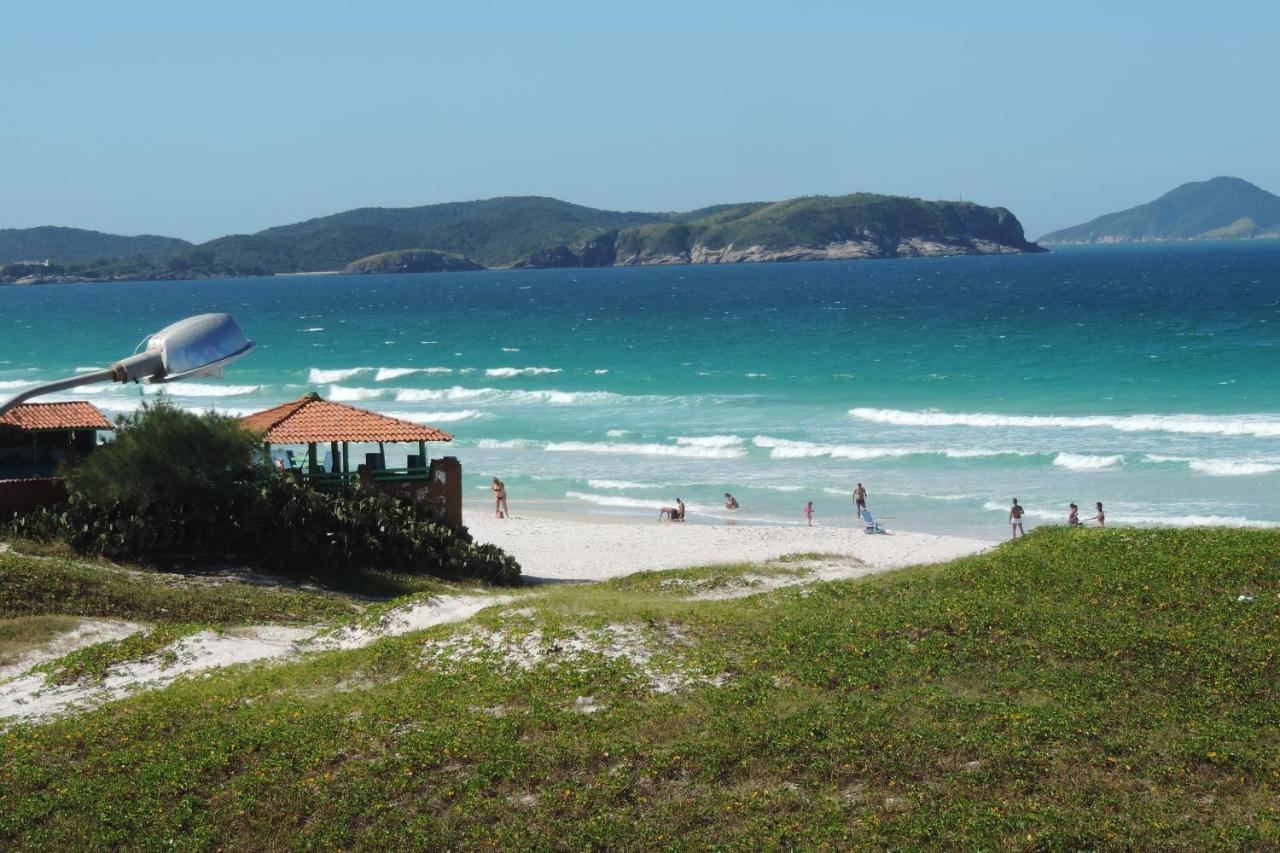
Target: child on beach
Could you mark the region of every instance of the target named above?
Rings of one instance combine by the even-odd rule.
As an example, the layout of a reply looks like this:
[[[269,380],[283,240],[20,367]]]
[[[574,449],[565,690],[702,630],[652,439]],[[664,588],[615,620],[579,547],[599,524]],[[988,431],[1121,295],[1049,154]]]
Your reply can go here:
[[[1068,520],[1067,522],[1069,526],[1082,526],[1082,523],[1079,517],[1078,507],[1075,503],[1071,503]]]
[[[1105,528],[1105,515],[1102,502],[1096,502],[1096,515],[1091,520],[1096,521],[1099,528]]]
[[[807,521],[808,526],[812,527],[812,522],[814,509],[812,500],[805,505],[804,511]]]
[[[1012,534],[1012,539],[1017,539],[1020,535],[1025,536],[1022,519],[1025,510],[1019,504],[1017,498],[1013,498],[1012,505],[1009,515],[1009,522],[1011,526]]]

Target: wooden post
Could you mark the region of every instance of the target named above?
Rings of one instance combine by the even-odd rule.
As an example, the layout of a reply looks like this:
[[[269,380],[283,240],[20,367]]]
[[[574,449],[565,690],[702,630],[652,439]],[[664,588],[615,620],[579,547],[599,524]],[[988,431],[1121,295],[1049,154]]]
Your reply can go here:
[[[418,444],[420,465],[424,468],[428,467],[429,462],[427,458],[425,441],[419,441]]]
[[[343,441],[341,451],[341,468],[344,478],[344,482],[349,476],[349,444],[347,441]]]
[[[271,454],[270,450],[271,446],[269,442],[263,442],[264,466],[267,471],[271,471],[273,467],[272,462]]]
[[[339,463],[339,443],[335,440],[330,443],[330,454],[332,469],[333,469],[331,473],[335,473],[338,471]]]
[[[380,441],[378,443],[380,460],[381,468],[386,469],[385,451],[384,442]]]
[[[318,466],[317,459],[317,446],[315,442],[310,442],[308,445],[308,474],[315,474]]]

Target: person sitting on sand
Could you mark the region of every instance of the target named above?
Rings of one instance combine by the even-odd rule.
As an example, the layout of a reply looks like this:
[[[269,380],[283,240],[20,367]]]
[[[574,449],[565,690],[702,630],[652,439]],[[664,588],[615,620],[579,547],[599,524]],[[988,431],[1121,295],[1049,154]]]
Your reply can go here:
[[[1096,502],[1096,515],[1091,520],[1096,521],[1098,528],[1105,528],[1105,515],[1102,502]]]
[[[859,481],[856,486],[853,495],[857,517],[862,520],[865,516],[866,508],[867,491]]]
[[[495,476],[492,480],[491,490],[493,491],[495,499],[495,511],[496,517],[500,519],[507,517],[507,501],[504,483]]]
[[[1070,506],[1069,516],[1067,522],[1068,526],[1083,526],[1079,516],[1078,506],[1074,503],[1071,503]]]
[[[1009,515],[1009,522],[1011,526],[1012,534],[1011,538],[1016,539],[1020,535],[1025,536],[1022,519],[1024,514],[1024,509],[1019,504],[1017,498],[1013,498],[1012,505]]]
[[[665,506],[660,509],[658,519],[661,520],[665,517],[673,522],[682,522],[685,517],[685,504],[679,496],[676,500],[676,506],[672,507]]]
[[[725,508],[731,510],[736,510],[740,508],[737,499],[730,493],[726,492],[724,496],[725,498]]]

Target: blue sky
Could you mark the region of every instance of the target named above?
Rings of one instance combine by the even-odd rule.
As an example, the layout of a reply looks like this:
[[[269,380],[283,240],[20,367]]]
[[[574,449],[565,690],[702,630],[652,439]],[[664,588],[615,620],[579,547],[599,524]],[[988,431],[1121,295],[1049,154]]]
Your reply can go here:
[[[201,240],[368,205],[403,206],[504,195],[539,194],[617,210],[686,210],[713,203],[864,191],[971,200],[1010,207],[1033,236],[1151,199],[1179,183],[1230,173],[1280,193],[1280,110],[1275,109],[1280,3],[733,3],[260,2],[59,2],[8,4],[0,18],[0,228],[58,224],[125,233],[158,233]]]

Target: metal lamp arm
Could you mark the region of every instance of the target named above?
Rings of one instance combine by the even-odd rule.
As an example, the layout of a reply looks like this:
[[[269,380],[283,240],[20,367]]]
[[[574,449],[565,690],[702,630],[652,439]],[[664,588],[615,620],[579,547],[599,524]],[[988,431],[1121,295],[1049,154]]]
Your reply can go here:
[[[76,387],[100,382],[111,381],[115,376],[112,368],[79,375],[74,377],[40,384],[27,389],[0,404],[0,416],[5,415],[11,409],[33,397],[65,390]]]
[[[63,379],[40,384],[27,389],[0,404],[0,417],[13,408],[31,398],[85,385],[112,381],[125,382],[155,375],[164,371],[161,356],[157,353],[147,352],[135,355],[115,363],[112,367]]]

